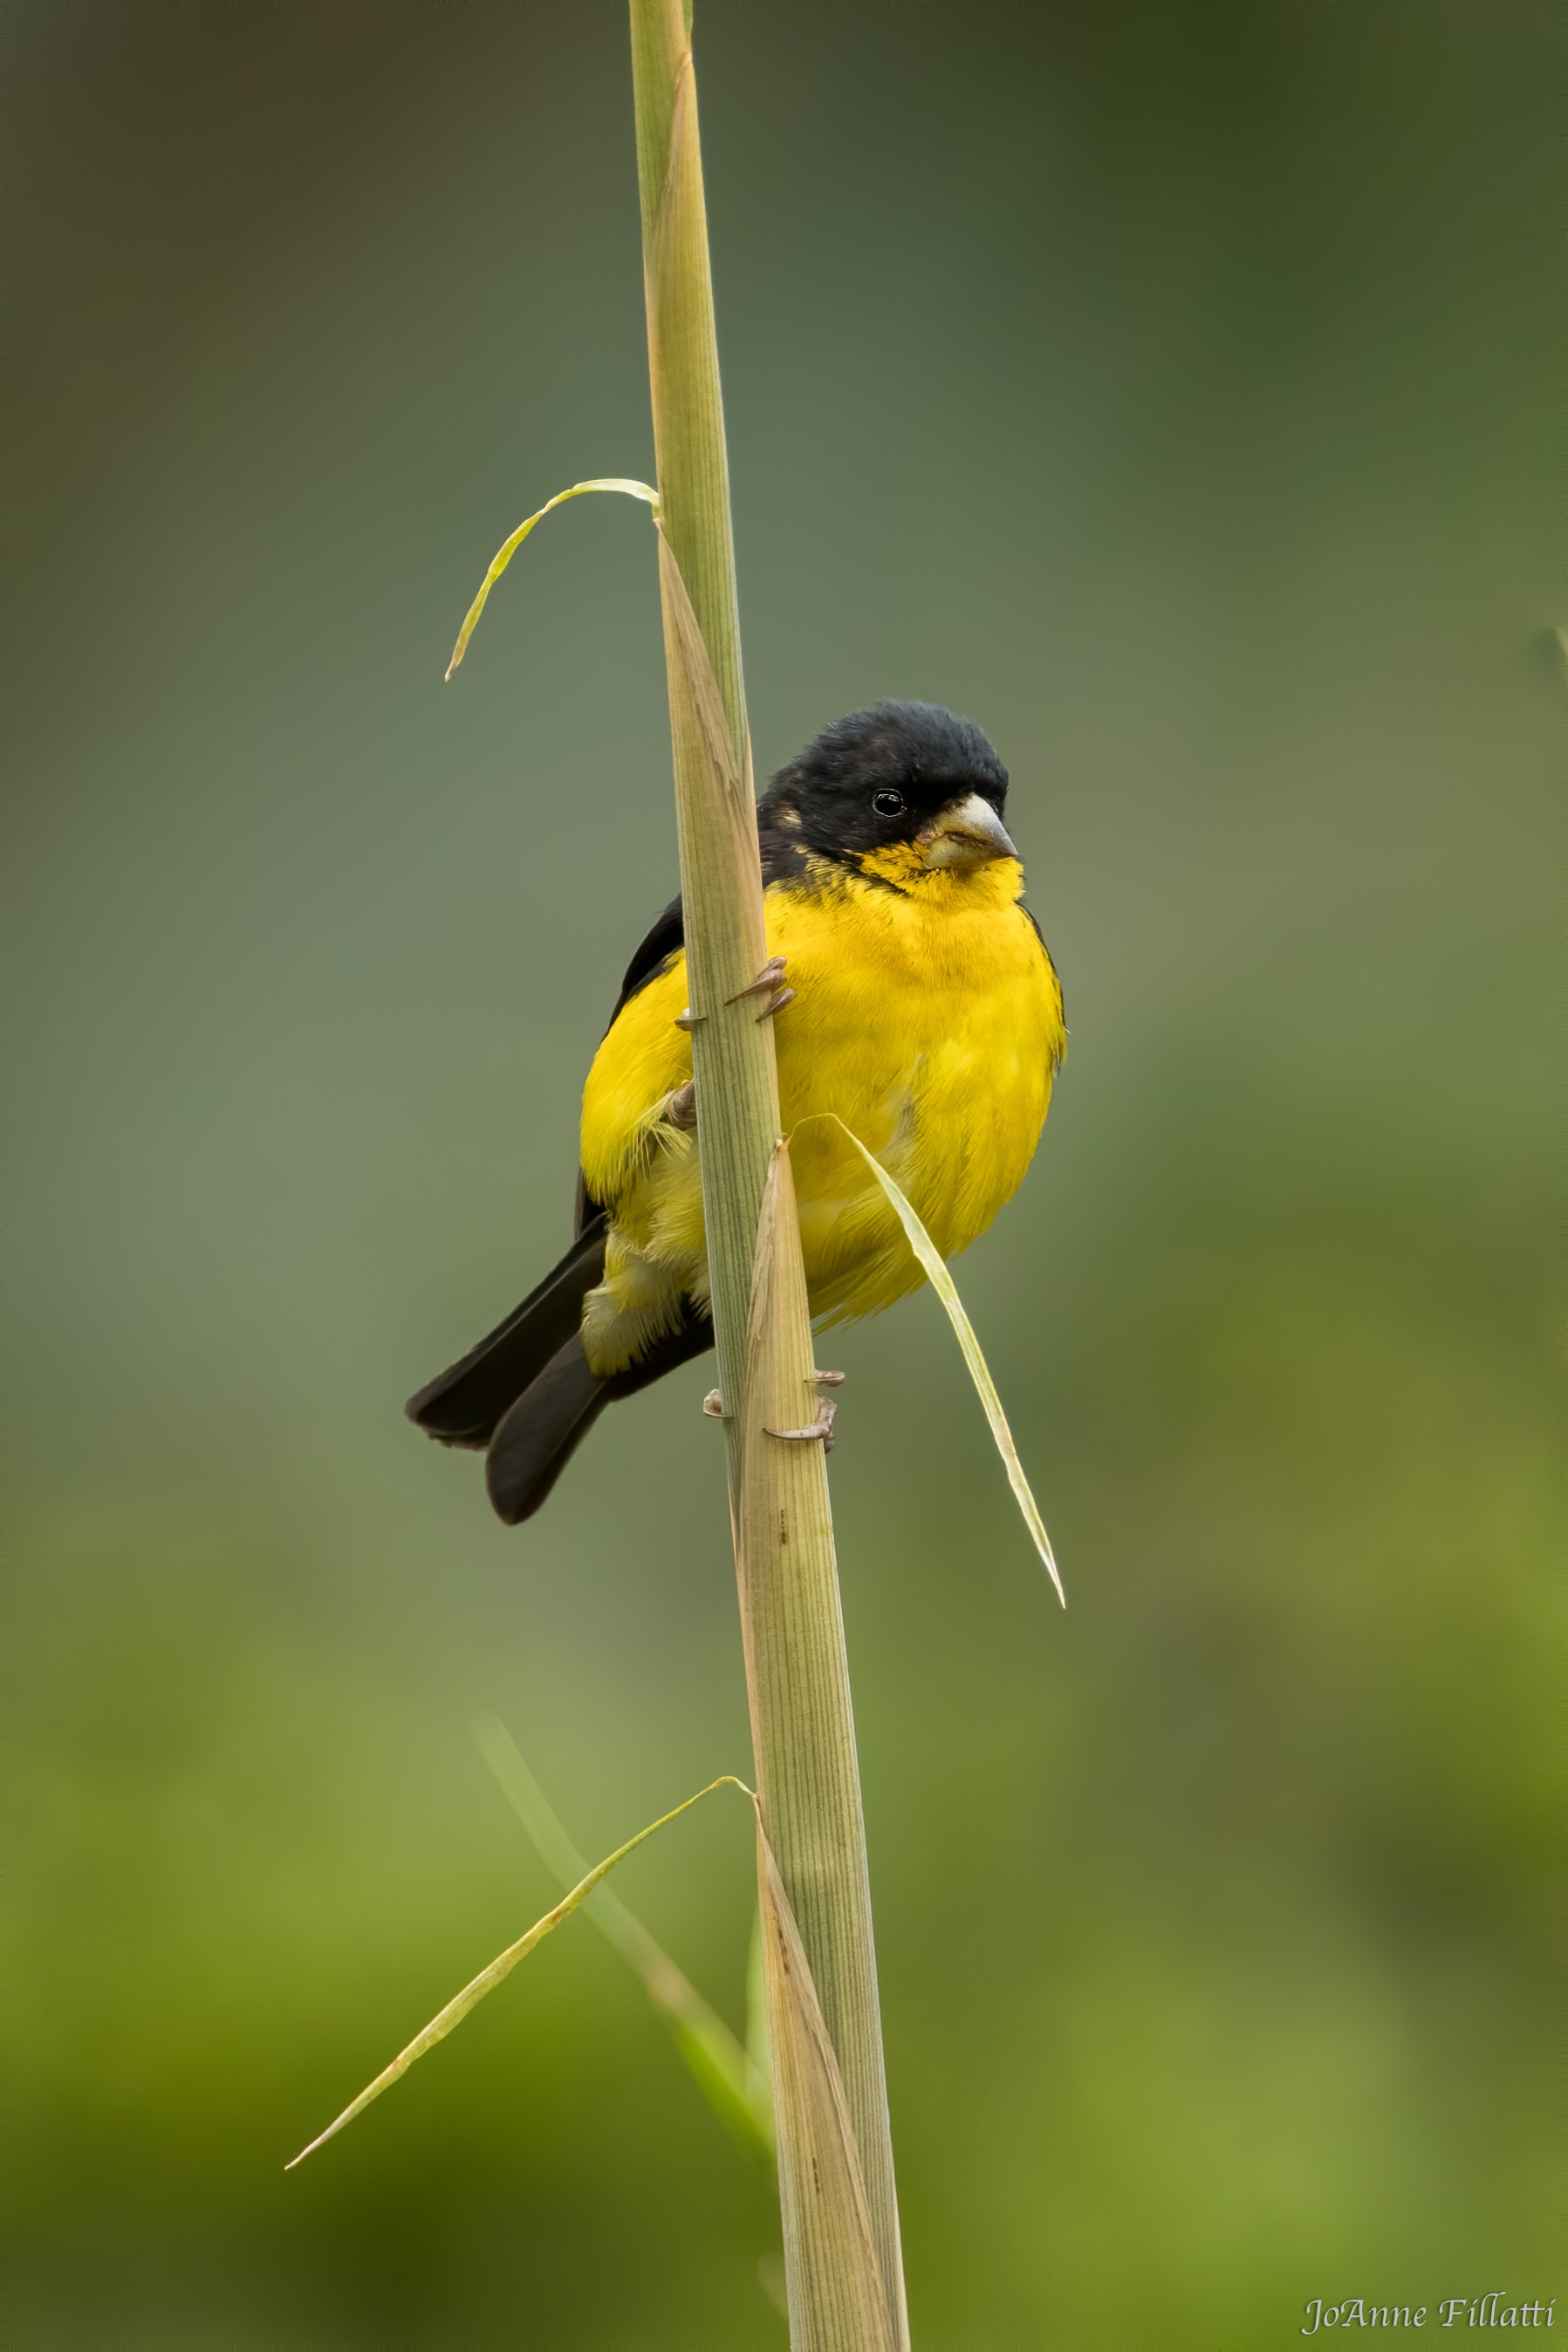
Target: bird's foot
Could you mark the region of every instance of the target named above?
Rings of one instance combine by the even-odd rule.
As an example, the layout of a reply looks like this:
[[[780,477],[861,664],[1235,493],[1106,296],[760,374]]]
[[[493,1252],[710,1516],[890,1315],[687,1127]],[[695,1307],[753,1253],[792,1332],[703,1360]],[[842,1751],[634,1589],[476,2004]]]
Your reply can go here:
[[[795,1000],[796,991],[782,983],[786,962],[782,955],[774,955],[768,960],[755,980],[727,1002],[733,1004],[754,995],[762,995],[766,1000],[757,1016],[759,1020],[775,1014]],[[688,1034],[706,1019],[706,1015],[694,1013],[689,1003],[675,1018],[674,1025]]]
[[[727,1002],[735,1003],[753,995],[762,996],[765,1000],[757,1016],[759,1020],[775,1014],[795,1000],[796,992],[792,987],[782,985],[787,959],[777,953],[768,959],[753,982]]]
[[[661,1114],[664,1122],[682,1131],[694,1131],[697,1122],[695,1088],[695,1080],[688,1080],[665,1097]]]
[[[831,1452],[832,1444],[832,1423],[838,1408],[833,1401],[821,1400],[818,1423],[805,1428],[792,1431],[768,1430],[764,1433],[789,1442],[804,1442],[821,1438]],[[702,1411],[708,1418],[724,1419],[725,1411],[721,1391],[716,1388],[706,1393],[702,1402]],[[847,1377],[841,1370],[816,1370],[810,1375],[814,1385],[841,1386]]]
[[[820,1402],[818,1419],[808,1426],[791,1430],[765,1429],[765,1433],[787,1442],[796,1443],[822,1442],[825,1453],[831,1453],[834,1445],[833,1423],[837,1409],[836,1403],[831,1399],[824,1399]]]

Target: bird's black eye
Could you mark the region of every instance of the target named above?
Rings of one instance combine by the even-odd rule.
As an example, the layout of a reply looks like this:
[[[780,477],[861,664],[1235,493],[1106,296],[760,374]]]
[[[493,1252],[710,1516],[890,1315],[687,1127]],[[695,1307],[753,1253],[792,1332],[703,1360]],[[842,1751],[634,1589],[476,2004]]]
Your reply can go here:
[[[874,793],[873,797],[873,808],[880,815],[890,818],[898,816],[904,813],[906,803],[902,794],[894,789],[884,789]]]

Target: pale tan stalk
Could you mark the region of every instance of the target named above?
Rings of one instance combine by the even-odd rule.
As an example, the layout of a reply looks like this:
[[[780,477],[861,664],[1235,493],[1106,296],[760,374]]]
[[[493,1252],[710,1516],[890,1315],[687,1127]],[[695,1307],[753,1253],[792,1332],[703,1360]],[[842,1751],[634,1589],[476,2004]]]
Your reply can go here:
[[[761,1817],[779,1874],[776,1889],[763,1879],[764,1914],[795,1930],[827,2039],[819,2050],[785,1999],[787,1948],[775,1944],[768,1969],[792,2335],[797,2352],[856,2352],[907,2341],[860,1789],[822,1445],[767,1433],[810,1425],[819,1411],[798,1223],[779,1125],[771,1024],[747,990],[767,956],[739,642],[726,456],[691,50],[682,0],[630,0],[653,425],[660,501],[662,597],[669,685],[701,1163],[719,1386],[725,1406],[738,1582]],[[834,2063],[859,2163],[824,2164],[819,2150]],[[872,2326],[864,2291],[868,2231],[882,2311]]]

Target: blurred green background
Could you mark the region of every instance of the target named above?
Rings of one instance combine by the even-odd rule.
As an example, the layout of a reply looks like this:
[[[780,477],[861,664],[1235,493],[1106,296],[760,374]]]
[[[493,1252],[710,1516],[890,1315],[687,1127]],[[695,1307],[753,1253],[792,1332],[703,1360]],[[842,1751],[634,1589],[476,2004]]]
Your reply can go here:
[[[1310,2296],[1546,2295],[1568,2284],[1554,2228],[1547,1877],[1556,1778],[1544,1275],[1554,1213],[1546,1060],[1556,591],[1549,299],[1562,186],[1563,17],[1522,0],[1072,0],[946,7],[703,2],[696,26],[753,721],[764,773],[839,712],[890,692],[944,699],[981,718],[1010,765],[1033,901],[1064,975],[1072,1046],[1035,1171],[961,1275],[1064,1562],[1065,1617],[1035,1563],[933,1299],[833,1341],[850,1377],[832,1470],[862,1753],[914,2325],[925,2351],[1286,2345]],[[397,0],[36,1],[8,9],[14,281],[20,308],[12,1017],[7,2344],[49,2347],[781,2347],[758,2263],[778,2242],[768,2181],[726,2141],[629,1974],[580,1921],[342,2140],[286,2179],[280,2168],[463,1979],[544,1907],[549,1887],[473,1747],[471,1717],[496,1709],[590,1854],[748,1755],[731,1574],[701,1365],[612,1416],[538,1522],[508,1535],[486,1513],[475,1465],[415,1439],[401,1401],[530,1284],[569,1230],[577,1090],[626,954],[674,879],[653,541],[641,510],[601,499],[553,517],[497,593],[458,685],[441,670],[485,562],[516,520],[574,478],[650,470],[626,35],[619,6]],[[621,1890],[737,2024],[752,1902],[745,1808],[715,1802],[634,1857]]]

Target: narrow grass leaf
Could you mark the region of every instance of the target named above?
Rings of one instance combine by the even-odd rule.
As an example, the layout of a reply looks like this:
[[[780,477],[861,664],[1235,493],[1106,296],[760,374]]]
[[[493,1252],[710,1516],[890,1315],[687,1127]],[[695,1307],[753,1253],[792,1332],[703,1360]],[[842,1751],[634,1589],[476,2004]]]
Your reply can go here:
[[[586,1897],[584,1908],[591,1919],[639,1977],[705,2096],[740,2146],[771,2164],[774,2158],[774,2125],[765,2042],[760,2065],[748,2044],[745,2047],[633,1913],[608,1885],[601,1885]],[[477,1718],[474,1734],[495,1778],[548,1870],[565,1886],[578,1882],[588,1871],[507,1728],[496,1717]]]
[[[890,1174],[846,1125],[832,1113],[811,1116],[832,1120],[861,1155],[898,1217],[912,1247],[944,1307],[954,1329],[1023,1517],[1064,1608],[1065,1595],[1046,1528],[1025,1474],[998,1394],[952,1276],[910,1202]]]
[[[449,681],[462,661],[470,638],[485,607],[488,594],[518,548],[543,517],[563,502],[589,492],[611,492],[623,494],[648,503],[658,517],[660,497],[651,486],[631,478],[603,478],[580,482],[556,495],[527,520],[507,538],[494,558],[464,621],[444,678]]]
[[[575,1911],[620,1862],[663,1827],[722,1786],[736,1786],[750,1799],[753,1792],[735,1776],[725,1774],[635,1834],[613,1853],[589,1871],[561,1901],[470,1981],[337,2118],[284,2168],[290,2170],[341,2130],[462,2021],[549,1932]]]

